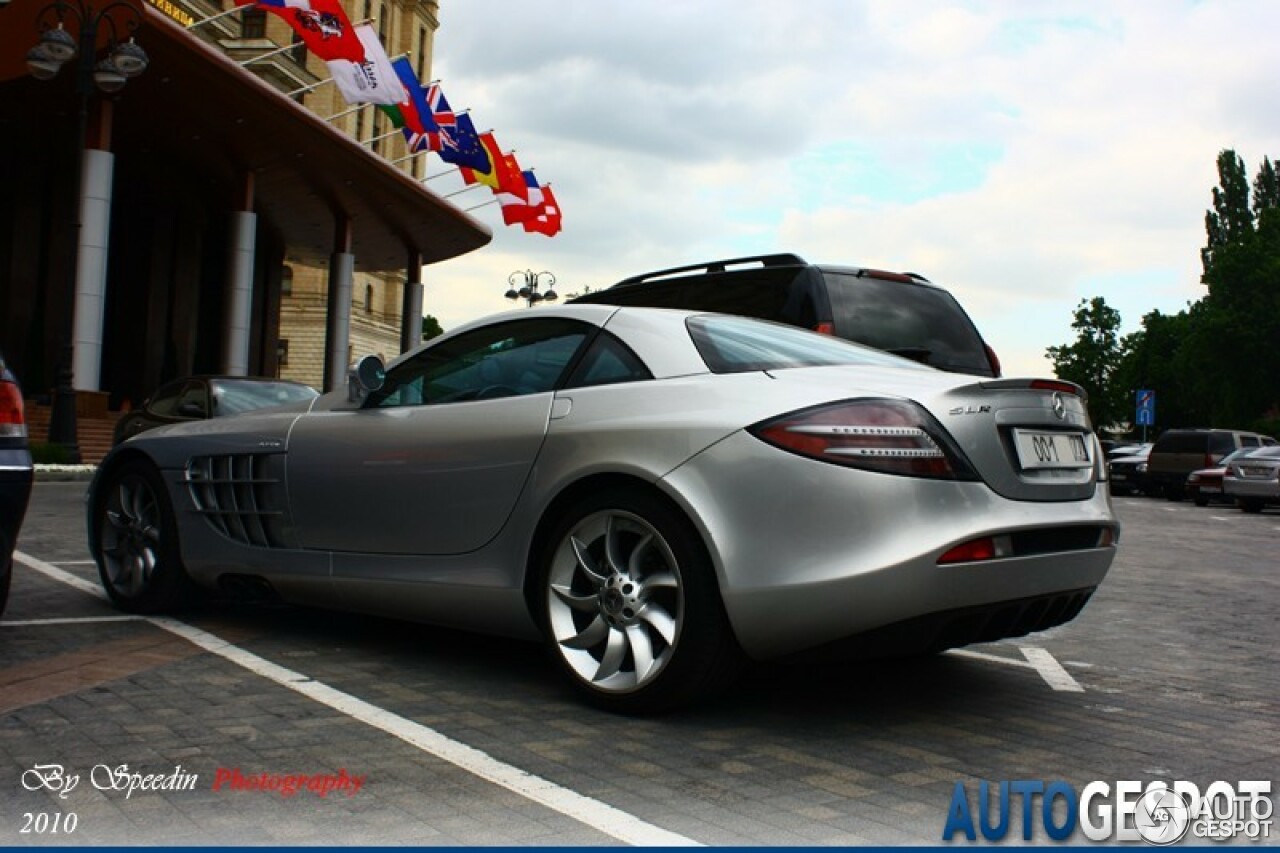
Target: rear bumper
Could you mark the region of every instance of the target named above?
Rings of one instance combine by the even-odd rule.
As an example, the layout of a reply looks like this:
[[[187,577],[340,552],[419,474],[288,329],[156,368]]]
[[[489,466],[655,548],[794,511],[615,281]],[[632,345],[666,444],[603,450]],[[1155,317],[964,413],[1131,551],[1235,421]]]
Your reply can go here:
[[[916,617],[891,624],[800,653],[796,657],[804,659],[835,660],[894,657],[937,653],[955,647],[998,640],[1050,629],[1074,619],[1088,602],[1096,588],[1088,588],[983,605],[951,609]]]
[[[29,467],[20,466],[4,467],[0,466],[0,572],[7,572],[12,551],[27,508],[33,477],[33,470]]]
[[[672,472],[662,481],[700,527],[716,567],[724,605],[741,646],[754,659],[776,658],[837,642],[899,623],[918,624],[959,609],[988,609],[1027,599],[1052,598],[1094,588],[1103,580],[1116,553],[1113,545],[1097,545],[1102,531],[1119,531],[1106,488],[1097,488],[1088,500],[1053,502],[1013,501],[999,496],[983,483],[928,480],[860,471],[793,456],[741,433],[729,438]],[[1009,537],[1010,554],[996,559],[939,565],[939,557],[958,544],[986,536]],[[948,632],[915,639],[926,648]]]
[[[1258,498],[1266,500],[1280,500],[1280,481],[1274,480],[1233,480],[1223,488],[1227,497],[1239,497]]]

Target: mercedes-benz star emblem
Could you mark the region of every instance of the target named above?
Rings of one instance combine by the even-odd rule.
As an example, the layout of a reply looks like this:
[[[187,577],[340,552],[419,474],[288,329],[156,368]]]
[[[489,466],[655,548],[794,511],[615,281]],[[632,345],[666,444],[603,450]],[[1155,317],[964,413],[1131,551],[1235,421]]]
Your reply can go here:
[[[1060,393],[1054,392],[1052,396],[1052,409],[1055,416],[1060,420],[1066,419],[1066,405],[1064,400]]]

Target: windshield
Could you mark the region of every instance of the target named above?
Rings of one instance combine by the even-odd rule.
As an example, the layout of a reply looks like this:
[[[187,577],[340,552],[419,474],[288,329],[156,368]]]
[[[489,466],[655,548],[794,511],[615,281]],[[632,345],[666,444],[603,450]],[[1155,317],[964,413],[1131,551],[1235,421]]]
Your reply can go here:
[[[214,416],[223,416],[242,413],[259,409],[308,400],[318,396],[318,392],[308,386],[291,382],[218,380],[211,383]]]
[[[879,365],[924,370],[930,369],[916,363],[834,337],[818,334],[790,326],[725,315],[699,315],[687,319],[687,326],[696,347],[709,368],[716,373],[733,373],[801,367],[836,365]]]

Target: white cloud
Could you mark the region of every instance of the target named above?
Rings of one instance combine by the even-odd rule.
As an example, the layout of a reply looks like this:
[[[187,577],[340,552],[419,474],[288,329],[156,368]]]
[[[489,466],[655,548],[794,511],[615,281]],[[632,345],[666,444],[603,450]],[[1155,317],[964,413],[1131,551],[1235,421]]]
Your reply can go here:
[[[1121,311],[1130,330],[1148,309],[1176,310],[1200,294],[1198,253],[1219,149],[1236,148],[1253,172],[1263,155],[1280,155],[1280,113],[1269,107],[1270,89],[1280,70],[1273,34],[1280,29],[1280,5],[1253,2],[1001,3],[702,2],[631,4],[562,0],[520,5],[492,0],[445,0],[434,66],[456,108],[464,106],[556,190],[564,212],[564,231],[552,240],[503,226],[496,205],[474,212],[496,230],[491,247],[426,270],[427,308],[447,327],[505,307],[506,275],[516,269],[552,270],[562,292],[605,285],[636,272],[723,256],[791,250],[824,262],[873,265],[917,271],[953,289],[1013,372],[1044,372],[1043,349],[1070,340],[1070,312],[1079,299],[1100,294]],[[487,200],[482,189],[453,199],[464,208]],[[447,177],[431,185],[442,193],[457,188]]]

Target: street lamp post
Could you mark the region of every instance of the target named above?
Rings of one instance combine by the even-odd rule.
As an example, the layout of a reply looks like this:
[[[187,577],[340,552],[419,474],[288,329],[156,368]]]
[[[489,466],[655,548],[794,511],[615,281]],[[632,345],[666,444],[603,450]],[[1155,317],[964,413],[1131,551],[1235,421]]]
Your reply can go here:
[[[554,291],[555,277],[552,273],[545,271],[535,273],[531,270],[512,272],[508,278],[509,288],[505,295],[506,299],[515,300],[524,299],[527,307],[532,307],[540,302],[547,301],[555,301],[559,295]],[[543,277],[547,278],[546,290],[540,292],[541,281]]]
[[[75,161],[72,172],[71,238],[68,259],[68,288],[67,319],[57,373],[57,381],[49,427],[49,441],[66,447],[71,462],[80,462],[73,366],[74,357],[75,314],[81,221],[82,188],[89,101],[95,87],[106,93],[116,93],[132,78],[146,71],[149,60],[145,51],[129,35],[127,42],[121,38],[135,31],[141,23],[140,11],[127,0],[114,0],[98,9],[85,0],[54,0],[39,11],[36,21],[41,33],[39,42],[27,52],[26,61],[31,75],[40,80],[51,80],[66,63],[77,59],[75,89],[78,105],[75,145]],[[104,26],[110,37],[109,51],[102,59],[98,60],[97,39]],[[78,25],[78,39],[65,29],[68,21]]]

